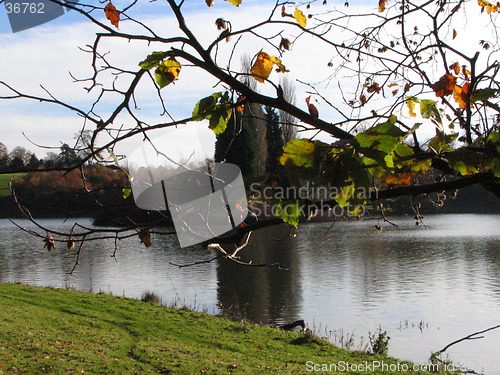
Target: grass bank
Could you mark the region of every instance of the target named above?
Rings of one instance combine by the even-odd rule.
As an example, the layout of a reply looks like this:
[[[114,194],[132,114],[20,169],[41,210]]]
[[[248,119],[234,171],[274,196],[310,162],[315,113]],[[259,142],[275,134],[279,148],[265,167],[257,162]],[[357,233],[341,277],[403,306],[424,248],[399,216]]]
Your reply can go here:
[[[316,364],[345,363],[356,364],[375,361],[396,365],[398,360],[339,349],[320,340],[312,339],[302,334],[237,322],[184,309],[175,309],[156,306],[138,300],[69,290],[31,287],[25,285],[0,283],[0,374],[203,374],[296,374],[319,373],[306,371],[306,361]],[[388,374],[387,371],[353,371],[348,373]],[[425,372],[411,372],[415,374],[428,374]]]
[[[0,174],[0,197],[5,196],[10,196],[11,194],[9,186],[9,184],[12,178],[18,178],[23,176],[27,174],[25,173],[10,173],[8,174]]]

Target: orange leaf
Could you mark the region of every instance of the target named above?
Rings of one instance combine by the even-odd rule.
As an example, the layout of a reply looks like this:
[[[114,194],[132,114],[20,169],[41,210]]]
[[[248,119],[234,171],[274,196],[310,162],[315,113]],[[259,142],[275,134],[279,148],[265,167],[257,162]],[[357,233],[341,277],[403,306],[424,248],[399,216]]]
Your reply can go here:
[[[410,84],[408,83],[406,83],[404,87],[404,91],[405,93],[409,91],[410,87]]]
[[[443,97],[452,94],[456,85],[456,77],[451,74],[446,74],[441,77],[438,81],[431,85],[430,84],[431,87],[434,91],[437,97]]]
[[[457,32],[454,28],[453,31],[453,35],[452,39],[455,39],[457,36]]]
[[[400,90],[396,89],[392,91],[392,95],[395,96],[398,92]]]
[[[390,173],[385,173],[382,177],[387,185],[409,185],[411,184],[411,180],[412,174],[408,173],[401,173],[397,175],[394,175]]]
[[[377,92],[375,93],[379,94],[381,90],[381,88],[378,83],[374,82],[373,84],[367,87],[367,91],[368,93]]]
[[[464,65],[462,68],[462,73],[464,76],[465,80],[469,80],[471,73],[471,72],[467,70],[466,66]]]
[[[111,23],[113,25],[117,28],[119,27],[120,15],[116,8],[112,3],[111,1],[105,6],[104,10],[106,17]]]
[[[378,11],[381,12],[385,11],[386,3],[387,5],[387,0],[379,0],[378,7]]]
[[[286,10],[284,4],[281,9],[281,16],[284,17],[289,17],[293,18],[295,17],[291,14],[286,13]]]
[[[235,107],[235,108],[237,112],[243,112],[245,106],[243,102],[247,101],[245,100],[247,99],[243,96],[239,96],[237,100],[237,103],[242,103]]]
[[[308,106],[308,110],[310,114],[314,119],[318,119],[319,115],[319,113],[317,109],[310,101],[311,96],[310,96],[305,99],[306,103]]]
[[[468,82],[461,87],[458,85],[456,85],[453,92],[455,101],[459,104],[460,109],[465,109],[467,106],[467,98],[470,87],[470,83]]]
[[[364,106],[366,104],[367,100],[366,96],[363,93],[360,97],[360,101],[362,106]]]
[[[458,62],[456,62],[450,66],[450,69],[454,71],[455,75],[459,75],[461,70],[461,68]]]

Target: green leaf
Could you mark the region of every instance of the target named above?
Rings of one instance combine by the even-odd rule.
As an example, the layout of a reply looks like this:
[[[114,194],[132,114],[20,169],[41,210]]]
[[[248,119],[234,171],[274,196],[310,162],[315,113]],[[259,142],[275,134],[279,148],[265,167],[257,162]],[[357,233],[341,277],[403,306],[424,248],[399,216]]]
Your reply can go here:
[[[358,159],[354,157],[345,157],[342,162],[342,166],[348,171],[349,175],[354,183],[356,187],[360,187],[367,188],[370,186],[370,179],[367,172],[365,167],[362,162]]]
[[[193,120],[200,121],[204,119],[209,118],[217,103],[218,99],[222,97],[222,92],[218,92],[204,98],[197,102],[193,110],[192,115]]]
[[[231,107],[227,106],[218,105],[215,109],[210,116],[209,121],[209,128],[213,130],[216,135],[223,133],[227,129],[227,124],[232,114]]]
[[[495,177],[500,178],[500,158],[492,158],[492,160],[488,167],[494,175]]]
[[[355,186],[351,184],[352,185],[343,186],[338,194],[334,198],[337,203],[340,207],[346,207],[349,203],[349,201],[353,195],[355,191]]]
[[[301,207],[297,203],[288,201],[280,201],[279,203],[274,205],[274,214],[284,221],[284,222],[289,224],[297,228],[298,224],[298,220],[301,215]]]
[[[471,101],[473,102],[482,101],[486,101],[492,98],[493,98],[497,97],[500,92],[500,90],[498,89],[489,88],[485,88],[483,89],[479,89],[473,92],[471,96]]]
[[[193,120],[198,121],[205,119],[209,119],[209,128],[213,130],[217,136],[226,130],[228,121],[231,117],[232,113],[231,103],[229,101],[229,96],[228,92],[222,93],[223,92],[218,92],[200,100],[195,106],[192,113]]]
[[[422,117],[428,119],[432,117],[433,116],[439,115],[439,113],[436,106],[437,102],[433,100],[421,99],[420,102],[420,112]]]
[[[365,134],[374,135],[388,136],[397,137],[402,137],[407,134],[394,124],[397,122],[397,117],[393,115],[389,119],[388,121],[380,124],[371,128],[364,132]]]
[[[279,161],[281,165],[293,165],[301,167],[313,167],[314,161],[315,143],[307,139],[291,139],[284,147],[282,156],[280,156]]]
[[[139,65],[142,69],[149,70],[154,67],[158,67],[163,59],[167,57],[168,56],[168,52],[153,52],[152,54],[148,55],[146,59],[139,63]]]
[[[451,167],[463,176],[473,174],[478,172],[478,166],[482,164],[484,160],[482,155],[478,153],[468,149],[461,148],[461,149],[454,150],[450,151],[445,154]]]
[[[122,190],[122,195],[123,199],[126,199],[131,195],[132,191],[130,187],[123,187]]]
[[[444,134],[440,132],[437,135],[431,139],[428,146],[429,150],[430,150],[439,155],[446,151],[450,149],[450,144],[457,138],[458,134],[459,133],[448,134]]]

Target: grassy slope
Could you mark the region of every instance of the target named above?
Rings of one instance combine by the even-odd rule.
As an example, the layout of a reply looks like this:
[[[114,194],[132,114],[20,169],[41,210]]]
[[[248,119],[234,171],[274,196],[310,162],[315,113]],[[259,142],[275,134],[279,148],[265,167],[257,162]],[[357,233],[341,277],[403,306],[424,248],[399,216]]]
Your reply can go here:
[[[9,187],[9,184],[12,177],[20,177],[26,174],[24,173],[12,173],[10,174],[0,174],[0,197],[5,196],[9,196],[11,195]]]
[[[377,359],[396,364],[395,360],[341,350],[321,342],[296,345],[291,342],[303,335],[270,328],[234,322],[185,309],[171,309],[147,304],[138,300],[66,290],[30,287],[23,285],[0,283],[0,374],[194,374],[305,374],[305,361],[311,360],[317,363],[336,363],[341,360],[356,363]]]

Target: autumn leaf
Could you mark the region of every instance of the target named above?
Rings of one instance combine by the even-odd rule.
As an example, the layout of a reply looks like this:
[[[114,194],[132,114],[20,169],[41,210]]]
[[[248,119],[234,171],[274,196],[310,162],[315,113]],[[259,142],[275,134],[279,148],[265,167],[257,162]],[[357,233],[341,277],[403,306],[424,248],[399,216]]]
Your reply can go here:
[[[374,83],[367,87],[367,92],[370,93],[377,92],[375,93],[379,94],[381,90],[381,88],[378,83],[374,82]]]
[[[111,1],[105,6],[104,10],[106,17],[111,23],[113,25],[117,28],[119,27],[120,15],[116,8],[112,3]]]
[[[212,7],[214,3],[214,0],[206,0],[206,3],[208,7]]]
[[[319,115],[319,113],[317,109],[310,101],[311,96],[310,96],[305,99],[305,100],[308,107],[308,110],[310,114],[314,119],[318,119]]]
[[[454,71],[455,75],[459,75],[461,70],[461,68],[458,62],[456,62],[450,66],[450,69]]]
[[[148,229],[144,228],[146,229],[141,229],[138,234],[141,243],[143,243],[146,247],[150,247],[152,243],[151,242],[151,234]]]
[[[411,181],[412,175],[411,173],[400,173],[396,174],[386,173],[382,176],[382,180],[383,179],[385,184],[394,186],[397,185],[411,185]]]
[[[44,248],[48,248],[46,249],[50,252],[51,250],[56,249],[55,241],[53,237],[53,236],[50,235],[48,233],[44,239]]]
[[[493,4],[489,3],[486,7],[486,12],[489,14],[500,11],[499,10],[498,2],[497,4]]]
[[[295,8],[295,11],[293,16],[298,23],[301,27],[305,27],[307,23],[307,19],[301,10],[297,8]]]
[[[452,39],[455,39],[457,36],[457,32],[454,28],[453,30],[453,34]]]
[[[256,60],[254,64],[251,69],[251,73],[256,80],[262,83],[267,79],[272,71],[273,65],[273,61],[271,60],[271,56],[264,52],[260,52],[257,56]]]
[[[284,17],[294,17],[290,15],[291,14],[286,13],[286,9],[284,5],[283,5],[281,9],[281,16]]]
[[[388,0],[379,0],[378,9],[379,12],[384,12],[386,7],[387,1]]]
[[[288,71],[279,58],[270,55],[264,52],[260,52],[257,56],[256,60],[254,64],[251,69],[251,73],[256,80],[262,83],[267,79],[272,71],[274,65],[276,64],[278,72],[288,72]]]
[[[227,21],[221,18],[218,18],[215,22],[216,26],[218,30],[223,30],[227,29]]]
[[[242,103],[235,107],[235,110],[238,112],[243,112],[243,111],[245,107],[244,103],[246,100],[247,99],[243,96],[239,96],[237,100],[237,103]]]
[[[366,104],[367,100],[366,96],[363,93],[360,97],[361,106],[364,106]]]
[[[430,85],[431,87],[434,91],[437,97],[442,97],[447,96],[453,93],[456,85],[456,77],[451,74],[444,74],[438,81],[433,84]]]
[[[406,97],[406,103],[409,109],[409,114],[411,117],[415,117],[417,116],[415,112],[414,113],[415,108],[415,104],[416,100],[414,97]]]
[[[157,84],[162,88],[170,84],[175,80],[177,80],[181,70],[181,64],[173,57],[172,57],[162,62],[155,71],[155,76]]]
[[[469,91],[470,85],[469,81],[462,86],[462,87],[458,85],[455,85],[454,91],[453,93],[455,101],[459,104],[460,109],[465,109],[467,106],[467,98]]]
[[[74,248],[76,243],[75,239],[72,237],[71,237],[67,240],[66,245],[67,249],[70,250]]]
[[[291,44],[290,40],[286,38],[282,38],[279,47],[281,49],[288,50],[289,52],[291,45]]]
[[[239,6],[242,2],[242,0],[224,0],[227,1],[236,6],[239,7]]]

